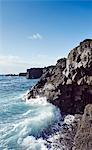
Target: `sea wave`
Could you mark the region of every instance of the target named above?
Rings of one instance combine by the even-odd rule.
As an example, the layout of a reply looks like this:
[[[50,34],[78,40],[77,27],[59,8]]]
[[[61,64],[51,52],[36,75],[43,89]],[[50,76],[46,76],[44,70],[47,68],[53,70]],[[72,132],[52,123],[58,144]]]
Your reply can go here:
[[[40,97],[39,95],[34,98],[27,99],[27,95],[29,92],[28,87],[30,90],[30,86],[33,86],[34,81],[29,80],[29,81],[24,78],[11,78],[11,83],[7,77],[2,77],[0,83],[1,86],[0,91],[0,150],[49,150],[47,149],[52,150],[51,144],[47,142],[47,141],[52,139],[51,143],[53,143],[53,137],[57,138],[57,134],[55,137],[55,135],[60,129],[61,131],[60,125],[61,127],[63,123],[61,120],[62,118],[60,110],[58,108],[47,101],[46,97]],[[71,123],[72,120],[73,122],[73,116],[67,116],[69,117],[65,119],[64,123]],[[8,85],[9,82],[10,86],[6,86]],[[49,144],[49,149],[48,147]]]
[[[18,121],[17,119],[15,123],[10,122],[12,123],[10,124],[12,125],[6,123],[6,128],[5,133],[1,131],[2,133],[2,139],[0,139],[2,143],[3,147],[3,148],[8,146],[10,148],[14,148],[16,144],[19,149],[30,150],[45,150],[47,149],[45,145],[45,139],[48,134],[48,128],[55,124],[56,123],[60,121],[61,115],[59,109],[53,105],[47,102],[47,101],[46,97],[42,97],[38,96],[34,99],[34,98],[29,99],[31,100],[26,100],[25,103],[23,101],[23,105],[26,105],[25,110],[26,109],[26,110],[24,113],[20,114],[20,117]],[[20,103],[19,101],[19,105],[22,105],[22,102]],[[17,106],[18,108],[18,104],[17,102]],[[26,107],[28,107],[28,109],[27,110]],[[9,129],[8,126],[8,124],[9,125]],[[13,106],[12,108],[14,108]],[[46,134],[45,132],[46,130]],[[13,109],[12,110],[13,112]]]

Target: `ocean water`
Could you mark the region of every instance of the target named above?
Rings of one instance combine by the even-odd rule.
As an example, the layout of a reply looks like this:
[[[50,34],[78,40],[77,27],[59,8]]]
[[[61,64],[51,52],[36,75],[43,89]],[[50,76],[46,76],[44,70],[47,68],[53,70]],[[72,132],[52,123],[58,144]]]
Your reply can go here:
[[[24,101],[23,98],[25,97],[26,93],[32,86],[36,84],[38,80],[28,80],[24,77],[10,77],[0,76],[0,150],[48,150],[47,146],[45,144],[46,138],[50,133],[49,128],[50,130],[51,126],[55,126],[60,119],[61,117],[59,109],[53,105],[47,102],[46,97],[41,97],[37,96],[37,98]]]

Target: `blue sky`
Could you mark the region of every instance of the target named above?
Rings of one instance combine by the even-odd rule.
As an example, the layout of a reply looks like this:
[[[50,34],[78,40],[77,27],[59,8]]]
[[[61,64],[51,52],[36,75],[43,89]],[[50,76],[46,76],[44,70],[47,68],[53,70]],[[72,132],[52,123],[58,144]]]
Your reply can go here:
[[[92,38],[92,1],[78,1],[80,0],[74,1],[60,1],[50,0],[52,1],[44,0],[33,0],[35,1],[29,0],[0,0],[0,8],[1,6],[0,13],[0,74],[3,73],[15,73],[22,72],[26,71],[27,68],[34,67],[40,67],[49,65],[57,63],[56,62],[56,60],[62,57],[67,57],[67,55],[72,48],[73,48],[80,43],[79,42],[87,38]]]

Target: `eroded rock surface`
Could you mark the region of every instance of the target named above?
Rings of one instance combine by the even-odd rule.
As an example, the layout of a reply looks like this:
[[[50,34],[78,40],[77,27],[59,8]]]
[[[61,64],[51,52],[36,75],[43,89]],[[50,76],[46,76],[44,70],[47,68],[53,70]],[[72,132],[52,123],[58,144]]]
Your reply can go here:
[[[70,52],[67,59],[66,68],[63,72],[69,81],[70,78],[74,84],[75,83],[79,85],[88,84],[88,85],[92,85],[92,40],[87,39],[80,43],[80,45],[75,48],[71,51]],[[68,84],[67,81],[66,84]]]
[[[58,60],[56,66],[46,67],[48,68],[44,69],[43,73],[40,80],[32,89],[28,94],[28,99],[30,99],[30,97],[34,97],[37,95],[46,96],[49,102],[50,102],[56,105],[60,108],[62,112],[67,113],[73,114],[76,113],[83,113],[84,108],[88,103],[92,103],[92,41],[91,39],[87,39],[82,42],[81,42],[79,46],[78,46],[72,50],[70,52],[67,58],[68,59],[64,58]]]
[[[85,108],[84,113],[80,122],[78,128],[76,135],[74,139],[74,141],[75,147],[74,145],[73,150],[92,150],[92,104],[88,104]]]

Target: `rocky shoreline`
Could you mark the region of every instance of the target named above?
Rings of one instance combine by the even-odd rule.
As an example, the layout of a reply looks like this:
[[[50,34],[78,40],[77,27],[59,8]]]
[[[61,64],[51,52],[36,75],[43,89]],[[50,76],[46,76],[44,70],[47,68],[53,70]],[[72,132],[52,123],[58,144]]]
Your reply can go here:
[[[63,123],[58,123],[57,128],[60,130],[56,132],[52,135],[52,136],[48,138],[46,142],[46,146],[47,146],[49,150],[91,150],[92,148],[92,104],[88,104],[85,108],[84,113],[83,115],[77,114],[75,114],[74,119],[68,123],[69,122],[65,122],[62,124]],[[66,119],[67,121],[67,119],[71,120],[70,117],[74,117],[69,115],[67,116],[66,116],[64,120]]]
[[[46,146],[47,144],[50,149],[51,150],[72,150],[72,149],[74,146],[74,138],[76,134],[78,126],[78,123],[81,119],[82,115],[74,115],[76,116],[67,115],[64,120],[63,125],[62,123],[58,123],[57,128],[59,128],[59,131],[55,132],[52,137],[48,138],[47,141]],[[70,120],[71,120],[71,117],[74,117],[72,121],[66,122],[64,121],[69,119]]]
[[[92,103],[92,41],[91,39],[87,39],[82,42],[81,42],[79,46],[78,46],[72,50],[70,52],[67,58],[63,58],[57,61],[57,63],[55,67],[47,68],[49,69],[45,70],[37,84],[31,89],[27,96],[28,100],[29,99],[32,97],[36,97],[37,95],[46,96],[49,102],[53,103],[54,104],[59,107],[62,113],[68,113],[72,114],[79,113],[83,113],[83,111],[86,105],[90,103]]]
[[[34,98],[38,95],[41,96],[46,96],[48,101],[56,106],[60,108],[62,114],[72,114],[76,116],[74,122],[68,126],[64,126],[64,128],[54,135],[53,134],[53,138],[52,142],[50,141],[49,140],[50,144],[54,145],[53,150],[91,150],[92,148],[92,39],[87,39],[80,43],[80,45],[71,50],[67,58],[63,58],[58,60],[56,66],[49,68],[43,72],[43,73],[40,79],[36,85],[29,91],[27,95],[27,99]],[[59,138],[54,138],[55,136]],[[48,147],[49,145],[47,141]]]

